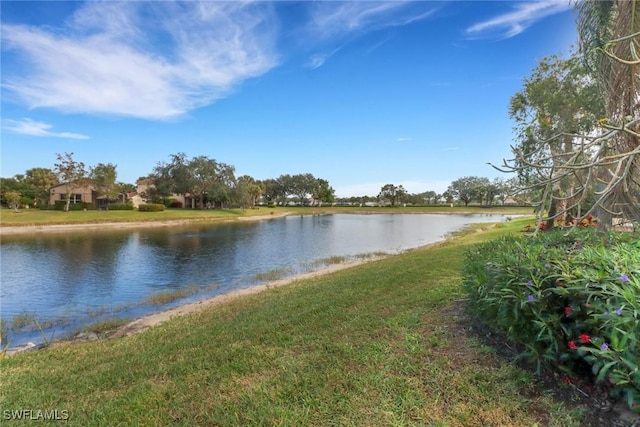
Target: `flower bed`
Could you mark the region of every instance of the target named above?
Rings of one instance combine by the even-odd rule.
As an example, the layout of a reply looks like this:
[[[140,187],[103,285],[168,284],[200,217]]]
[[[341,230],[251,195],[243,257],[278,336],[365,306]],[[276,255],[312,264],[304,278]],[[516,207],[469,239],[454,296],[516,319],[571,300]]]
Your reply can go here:
[[[631,409],[640,412],[640,241],[636,233],[601,233],[590,227],[565,231],[550,231],[524,236],[508,236],[473,247],[467,254],[463,271],[464,285],[471,298],[470,308],[491,328],[504,334],[510,339],[525,346],[524,356],[540,363],[552,363],[565,370],[582,375],[592,375],[595,380],[609,385],[612,393],[625,399]]]

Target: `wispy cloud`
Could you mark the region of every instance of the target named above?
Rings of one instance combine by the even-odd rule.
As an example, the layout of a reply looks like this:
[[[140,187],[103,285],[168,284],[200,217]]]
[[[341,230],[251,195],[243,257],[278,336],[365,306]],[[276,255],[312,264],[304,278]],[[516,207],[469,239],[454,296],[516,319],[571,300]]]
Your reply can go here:
[[[30,65],[21,74],[4,72],[1,85],[32,108],[46,107],[68,112],[127,116],[149,119],[166,119],[176,117],[226,96],[244,80],[262,75],[277,64],[271,5],[260,2],[89,2],[80,7],[64,28],[44,28],[8,24],[2,26],[2,46]]]
[[[408,137],[398,137],[396,141],[399,142],[407,142],[412,141],[412,138]]]
[[[329,52],[323,53],[312,54],[307,65],[309,68],[314,69],[321,67],[328,59],[340,50],[340,48],[336,48]]]
[[[3,124],[2,129],[8,132],[39,137],[47,137],[64,138],[82,140],[90,139],[89,136],[81,134],[68,132],[55,132],[51,131],[52,125],[41,122],[39,122],[26,118],[22,120],[13,120],[7,119],[3,120]]]
[[[458,151],[459,149],[459,147],[447,147],[443,149],[442,148],[441,152],[445,152]]]
[[[316,44],[330,43],[345,43],[364,34],[390,27],[405,26],[426,19],[434,14],[438,8],[425,2],[396,1],[392,2],[362,1],[350,1],[346,2],[314,2],[310,11],[309,22],[305,30],[309,40],[314,40]],[[332,55],[320,54],[313,54],[310,62],[322,65]],[[374,46],[373,50],[386,41],[386,39]],[[325,49],[333,54],[335,50]],[[318,61],[319,57],[323,61]]]
[[[515,36],[521,33],[534,24],[545,17],[566,11],[572,7],[568,0],[541,0],[537,1],[516,2],[512,11],[475,24],[466,29],[466,34],[471,37],[487,37],[510,38]]]

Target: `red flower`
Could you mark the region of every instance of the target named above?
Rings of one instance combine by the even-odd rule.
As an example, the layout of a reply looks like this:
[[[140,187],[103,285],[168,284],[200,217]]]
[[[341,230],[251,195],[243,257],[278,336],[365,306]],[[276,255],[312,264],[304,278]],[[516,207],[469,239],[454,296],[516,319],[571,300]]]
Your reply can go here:
[[[567,306],[564,308],[564,312],[565,316],[569,316],[572,311],[572,310],[571,306]]]
[[[575,342],[575,341],[572,340],[568,342],[568,347],[573,350],[577,348],[577,346]]]
[[[590,342],[590,336],[587,334],[581,334],[580,337],[580,342],[582,343],[586,343]]]

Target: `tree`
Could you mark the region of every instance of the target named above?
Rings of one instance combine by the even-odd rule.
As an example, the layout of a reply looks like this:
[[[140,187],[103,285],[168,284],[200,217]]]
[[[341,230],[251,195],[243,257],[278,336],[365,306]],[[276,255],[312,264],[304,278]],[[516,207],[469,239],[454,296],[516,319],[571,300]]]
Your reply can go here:
[[[578,57],[574,55],[567,60],[554,56],[545,58],[535,67],[531,76],[524,80],[524,89],[512,97],[510,107],[510,115],[516,123],[518,145],[515,148],[519,176],[532,186],[540,186],[540,183],[549,183],[550,200],[539,208],[549,212],[548,226],[552,227],[556,217],[568,212],[568,206],[572,204],[575,190],[585,178],[580,173],[572,173],[564,169],[566,164],[581,142],[575,135],[586,134],[594,130],[597,119],[603,115],[603,101],[597,86]],[[543,170],[529,165],[545,166]]]
[[[580,35],[580,54],[558,69],[568,71],[555,78],[553,72],[534,76],[545,90],[540,91],[542,103],[531,104],[538,122],[529,133],[521,134],[519,147],[514,150],[515,158],[504,162],[503,170],[520,174],[526,172],[537,179],[527,187],[538,191],[539,217],[546,215],[548,223],[569,213],[578,220],[595,214],[601,227],[610,227],[612,215],[640,221],[640,102],[640,58],[640,3],[635,1],[603,1],[585,0],[576,3],[578,11],[578,31]],[[513,107],[519,108],[519,100]]]
[[[244,175],[237,178],[236,183],[234,197],[235,202],[239,204],[243,209],[255,207],[257,200],[262,194],[262,186],[254,178],[248,175]]]
[[[130,183],[116,182],[116,187],[118,194],[126,194],[136,192],[137,190],[136,186]]]
[[[235,184],[234,167],[219,162],[206,156],[200,156],[190,159],[183,153],[172,154],[170,163],[161,162],[157,164],[152,175],[155,189],[153,191],[155,197],[167,197],[172,194],[191,195],[191,208],[204,208],[207,203],[213,203],[220,206],[230,200],[232,191]]]
[[[279,199],[282,198],[282,187],[280,183],[277,179],[267,179],[262,182],[264,189],[263,196],[269,205],[273,204],[277,204]]]
[[[236,185],[235,170],[233,166],[224,163],[218,162],[215,173],[215,179],[214,179],[211,187],[209,187],[209,200],[217,207],[223,207],[232,200],[233,189]]]
[[[318,178],[314,180],[311,191],[311,195],[314,201],[318,203],[319,206],[322,206],[322,203],[333,203],[335,200],[335,190],[330,186],[328,181],[323,179]]]
[[[186,162],[186,172],[184,176],[185,180],[184,188],[186,193],[190,193],[194,198],[196,205],[201,209],[205,208],[206,197],[212,197],[216,189],[217,181],[219,180],[218,173],[219,165],[217,161],[204,156],[198,156]]]
[[[254,180],[248,184],[248,191],[251,198],[251,207],[255,207],[255,206],[260,198],[265,192],[266,188],[263,182],[258,180]]]
[[[503,179],[504,178],[497,177],[491,182],[495,190],[495,195],[500,202],[501,205],[504,205],[508,197],[513,196],[512,181]]]
[[[437,204],[438,200],[438,194],[434,191],[430,190],[423,193],[423,198],[427,205],[433,205]]]
[[[6,195],[7,192],[12,191],[16,192],[20,194],[20,205],[32,205],[36,199],[38,193],[37,189],[28,183],[24,174],[18,174],[11,178],[2,178],[0,182],[0,199],[2,200],[2,204],[8,206],[8,201]]]
[[[454,203],[455,197],[454,195],[449,189],[442,193],[442,197],[445,201],[445,203],[450,204]]]
[[[393,206],[402,201],[403,197],[407,194],[407,192],[402,185],[396,186],[392,184],[385,184],[381,189],[378,195],[378,198],[383,201],[388,201]]]
[[[604,95],[606,116],[600,121],[606,133],[593,144],[600,150],[593,165],[598,182],[595,206],[596,215],[602,219],[600,223],[611,224],[610,218],[614,215],[625,217],[640,222],[640,148],[640,61],[638,54],[640,50],[640,4],[636,1],[612,1],[602,2],[589,0],[577,3],[578,13],[578,30],[581,40],[582,56]]]
[[[483,196],[482,189],[488,181],[487,178],[483,178],[472,176],[469,176],[460,178],[452,182],[447,189],[447,193],[453,198],[458,200],[464,203],[465,207],[473,200]]]
[[[472,199],[475,199],[479,204],[484,205],[491,206],[496,194],[496,188],[488,178],[484,177],[473,177],[474,181],[472,185]]]
[[[293,193],[295,185],[294,183],[294,179],[290,174],[285,174],[279,176],[276,180],[278,200],[281,205],[286,205],[288,201],[288,197]]]
[[[16,191],[7,191],[4,195],[4,197],[9,208],[13,209],[15,213],[19,211],[18,210],[20,206],[21,199],[22,197],[20,193]]]
[[[90,168],[89,176],[94,186],[95,190],[99,196],[106,196],[106,209],[108,210],[110,200],[118,197],[118,187],[116,183],[117,174],[116,169],[116,165],[109,163],[107,164],[99,163],[94,167]]]
[[[291,176],[290,187],[289,191],[298,198],[299,203],[303,205],[307,203],[309,195],[311,195],[317,183],[316,179],[310,172],[305,174],[299,174]]]
[[[65,204],[64,211],[68,213],[70,204],[70,192],[72,188],[85,185],[86,181],[86,174],[84,162],[78,162],[73,159],[73,153],[66,153],[63,155],[56,153],[58,163],[54,164],[54,171],[58,177],[65,185]]]
[[[34,202],[38,205],[47,205],[49,200],[49,192],[51,188],[59,183],[58,177],[56,175],[51,169],[39,167],[33,168],[26,171],[24,177],[23,182],[33,188],[34,192]]]

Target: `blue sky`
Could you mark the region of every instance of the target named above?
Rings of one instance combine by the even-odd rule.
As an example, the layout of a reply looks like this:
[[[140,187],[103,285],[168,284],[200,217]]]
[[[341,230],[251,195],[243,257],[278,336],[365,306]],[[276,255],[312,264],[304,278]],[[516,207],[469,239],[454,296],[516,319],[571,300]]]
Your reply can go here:
[[[513,124],[508,117],[508,102],[542,56],[568,53],[576,41],[575,16],[568,0],[535,1],[301,2],[134,1],[126,2],[2,1],[2,69],[1,84],[2,132],[0,176],[11,177],[33,167],[53,168],[56,153],[74,152],[74,158],[91,167],[99,162],[117,164],[118,181],[133,183],[174,153],[183,152],[192,158],[201,154],[236,167],[236,176],[247,174],[257,179],[275,178],[282,174],[311,173],[330,182],[338,196],[376,195],[384,183],[403,185],[409,192],[444,191],[453,180],[468,175],[492,177],[502,176],[488,165],[510,157]]]

